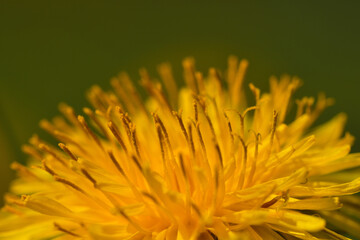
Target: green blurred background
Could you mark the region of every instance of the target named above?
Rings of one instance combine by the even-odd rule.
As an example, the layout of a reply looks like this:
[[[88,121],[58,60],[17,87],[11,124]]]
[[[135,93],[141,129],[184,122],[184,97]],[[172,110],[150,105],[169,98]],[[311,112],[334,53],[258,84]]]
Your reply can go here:
[[[38,126],[39,119],[57,116],[57,104],[63,101],[73,106],[78,110],[88,105],[83,94],[91,85],[96,84],[108,89],[110,77],[122,70],[127,70],[134,80],[138,80],[138,68],[147,67],[153,75],[157,64],[164,61],[170,61],[173,65],[176,76],[181,76],[181,60],[187,56],[195,56],[198,68],[205,73],[211,65],[225,70],[228,55],[233,54],[250,61],[250,67],[246,79],[265,89],[270,75],[279,75],[286,73],[299,76],[305,83],[297,95],[315,95],[322,90],[336,99],[336,105],[327,110],[320,122],[341,111],[348,113],[349,118],[347,129],[356,137],[360,139],[359,87],[360,25],[360,1],[250,1],[190,1],[186,2],[164,1],[92,1],[88,0],[36,1],[0,0],[0,139],[1,193],[5,191],[12,176],[8,166],[13,161],[25,162],[26,156],[20,152],[20,147],[34,133],[46,136]],[[360,140],[353,146],[353,151],[360,151]]]

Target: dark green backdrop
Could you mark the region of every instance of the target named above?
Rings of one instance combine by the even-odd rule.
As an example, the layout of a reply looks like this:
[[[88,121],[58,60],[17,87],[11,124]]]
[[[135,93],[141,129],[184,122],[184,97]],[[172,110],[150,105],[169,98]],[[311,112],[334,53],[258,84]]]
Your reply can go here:
[[[20,146],[35,132],[43,134],[38,125],[40,118],[50,118],[57,114],[57,104],[63,100],[78,109],[87,104],[84,97],[85,91],[94,83],[108,88],[109,78],[122,70],[126,70],[132,75],[134,80],[138,80],[137,69],[144,66],[153,72],[157,64],[163,61],[173,62],[177,76],[181,75],[181,60],[187,56],[195,56],[199,70],[206,71],[210,65],[225,69],[228,54],[235,54],[250,61],[247,81],[267,89],[268,76],[286,73],[299,76],[305,83],[298,95],[315,95],[321,90],[336,99],[336,105],[326,111],[325,119],[341,111],[347,112],[349,116],[347,129],[360,140],[359,86],[360,26],[359,1],[260,1],[251,3],[243,1],[201,1],[184,2],[158,1],[72,1],[0,0],[0,138],[1,186],[3,192],[10,180],[8,165],[14,160],[22,162],[27,158],[20,151]],[[360,141],[354,145],[354,151],[360,151]]]

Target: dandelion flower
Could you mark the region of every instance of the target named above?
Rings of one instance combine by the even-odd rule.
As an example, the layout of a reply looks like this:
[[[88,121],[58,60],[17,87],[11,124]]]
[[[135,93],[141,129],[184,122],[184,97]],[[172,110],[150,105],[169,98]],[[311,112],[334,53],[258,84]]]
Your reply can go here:
[[[96,85],[88,92],[88,98],[93,108],[83,108],[83,115],[77,115],[71,107],[65,104],[59,105],[63,116],[50,121],[44,120],[39,125],[58,140],[58,146],[54,146],[34,136],[22,150],[30,155],[28,167],[15,162],[10,166],[17,171],[18,177],[12,184],[10,192],[5,197],[6,203],[1,212],[0,239],[154,239],[158,240],[237,239],[348,239],[325,226],[327,221],[355,235],[359,232],[360,224],[338,211],[342,206],[341,199],[355,208],[360,207],[360,201],[354,194],[360,191],[360,177],[344,182],[340,171],[360,165],[360,155],[349,153],[353,138],[349,133],[343,134],[346,116],[340,113],[328,122],[316,128],[311,126],[324,109],[333,101],[320,94],[317,100],[308,96],[295,101],[293,117],[289,116],[292,94],[302,84],[299,79],[286,76],[279,79],[270,78],[270,92],[263,93],[254,85],[245,86],[244,78],[248,62],[230,56],[227,70],[223,73],[211,68],[207,77],[196,71],[193,58],[183,60],[185,87],[178,89],[169,64],[162,64],[157,68],[161,81],[152,80],[146,70],[140,70],[141,84],[148,93],[148,99],[144,102],[127,74],[123,72],[111,80],[112,91],[106,92]],[[253,105],[247,105],[246,91],[252,92],[255,100]]]

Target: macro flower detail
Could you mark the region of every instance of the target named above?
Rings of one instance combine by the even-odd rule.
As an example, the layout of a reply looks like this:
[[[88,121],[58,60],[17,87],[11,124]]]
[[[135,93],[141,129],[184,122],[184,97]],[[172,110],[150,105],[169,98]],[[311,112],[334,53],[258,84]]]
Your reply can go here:
[[[354,194],[360,191],[360,177],[345,182],[339,177],[331,175],[360,165],[360,154],[349,153],[353,138],[349,133],[343,134],[346,115],[341,113],[323,125],[314,128],[312,125],[326,107],[332,104],[332,100],[320,94],[316,101],[309,96],[293,102],[292,95],[301,84],[300,80],[294,77],[270,78],[270,92],[264,94],[254,84],[244,85],[244,79],[248,61],[230,57],[227,70],[223,73],[211,67],[207,77],[196,71],[194,59],[188,58],[183,61],[185,87],[178,88],[169,64],[159,64],[158,71],[161,81],[153,80],[145,69],[140,70],[141,84],[148,93],[148,99],[144,101],[127,74],[122,72],[111,80],[112,91],[107,92],[94,85],[87,94],[93,109],[83,108],[83,115],[76,114],[73,108],[63,103],[59,108],[64,117],[56,117],[52,121],[42,120],[39,125],[58,140],[58,146],[54,146],[35,136],[30,139],[30,145],[23,145],[23,151],[31,156],[27,167],[15,162],[10,166],[17,171],[18,177],[12,184],[10,193],[5,196],[6,203],[1,212],[0,239],[152,239],[187,240],[195,239],[348,239],[328,227],[325,223],[339,224],[355,236],[360,226],[348,216],[336,211],[344,204],[360,207],[360,200]],[[254,104],[248,104],[246,94],[249,90],[254,97]],[[291,106],[295,113],[290,114]]]

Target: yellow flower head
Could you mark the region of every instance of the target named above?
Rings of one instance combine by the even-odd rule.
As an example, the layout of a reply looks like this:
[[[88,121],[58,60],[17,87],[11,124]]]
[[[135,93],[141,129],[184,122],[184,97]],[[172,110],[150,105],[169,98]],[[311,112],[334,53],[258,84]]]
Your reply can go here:
[[[56,147],[34,136],[22,149],[32,157],[28,167],[15,163],[11,164],[19,176],[12,185],[10,193],[5,196],[6,204],[1,213],[0,239],[130,239],[182,240],[213,239],[348,239],[325,227],[325,218],[335,225],[342,222],[342,228],[356,233],[360,225],[338,211],[331,211],[342,207],[338,197],[353,194],[360,191],[360,178],[347,182],[338,182],[340,178],[329,174],[360,165],[360,154],[349,154],[353,138],[348,134],[342,135],[346,116],[341,114],[317,128],[310,128],[320,114],[332,101],[321,94],[318,99],[306,97],[296,101],[293,114],[288,114],[292,103],[291,95],[302,84],[299,79],[286,76],[280,79],[270,78],[270,93],[262,93],[252,84],[248,85],[255,100],[250,106],[246,102],[244,77],[248,63],[245,59],[239,62],[236,57],[230,57],[227,71],[222,73],[212,68],[206,78],[195,70],[193,58],[185,59],[183,63],[186,86],[178,90],[169,65],[163,64],[157,67],[162,83],[151,79],[145,69],[140,70],[141,83],[150,96],[145,103],[126,73],[122,73],[111,80],[113,91],[106,92],[96,86],[89,91],[88,98],[94,109],[83,108],[84,116],[76,114],[72,108],[64,104],[59,106],[64,118],[56,118],[51,122],[44,120],[39,124],[60,142]],[[355,196],[348,196],[343,200],[359,207],[360,201]]]

